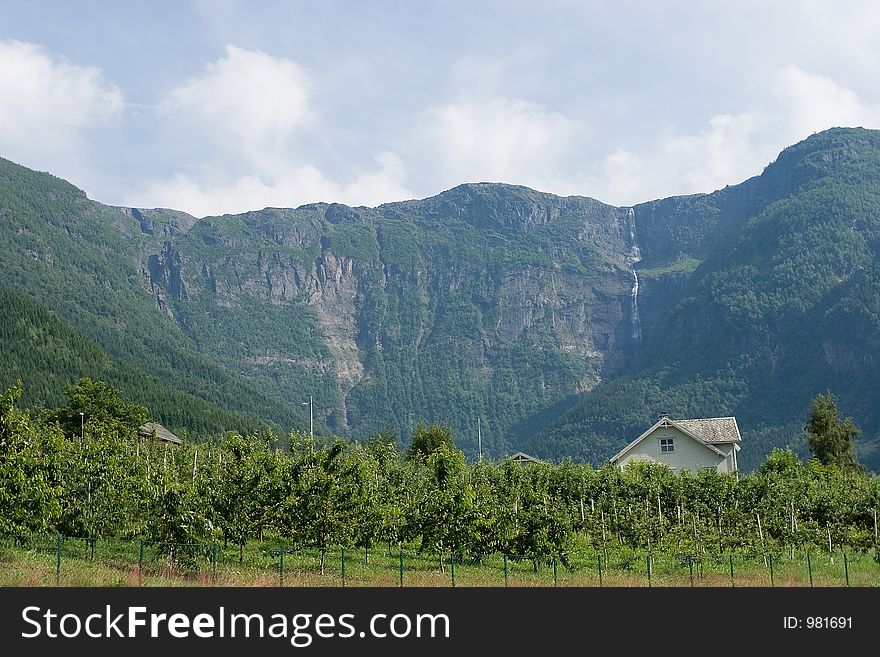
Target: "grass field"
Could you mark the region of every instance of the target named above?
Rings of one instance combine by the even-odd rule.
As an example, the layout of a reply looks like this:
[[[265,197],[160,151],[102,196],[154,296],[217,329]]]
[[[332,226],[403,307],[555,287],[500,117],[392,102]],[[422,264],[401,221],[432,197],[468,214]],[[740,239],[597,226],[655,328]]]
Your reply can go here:
[[[571,555],[567,566],[550,559],[536,564],[529,560],[506,559],[498,553],[454,564],[447,560],[441,573],[439,559],[410,550],[376,549],[369,554],[369,564],[363,551],[336,549],[327,553],[323,575],[317,550],[285,551],[269,543],[248,544],[240,563],[237,547],[203,546],[186,568],[171,568],[156,546],[135,541],[64,539],[45,537],[20,546],[8,541],[0,545],[0,586],[279,586],[302,587],[320,586],[415,587],[472,586],[664,587],[854,586],[863,587],[880,586],[880,566],[870,553],[837,554],[796,552],[793,560],[787,555],[704,555],[700,558],[665,553],[652,556],[649,569],[647,554],[622,550],[605,556],[587,552]]]

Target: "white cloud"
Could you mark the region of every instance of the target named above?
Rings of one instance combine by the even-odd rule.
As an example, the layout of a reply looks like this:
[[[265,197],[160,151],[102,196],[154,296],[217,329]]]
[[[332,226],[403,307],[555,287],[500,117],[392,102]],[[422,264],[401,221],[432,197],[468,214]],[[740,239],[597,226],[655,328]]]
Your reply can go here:
[[[681,134],[671,130],[637,149],[620,148],[606,157],[601,172],[583,183],[591,189],[585,192],[609,203],[628,205],[669,195],[709,192],[729,184],[735,184],[760,172],[783,148],[806,138],[812,133],[838,126],[880,127],[880,107],[867,105],[851,90],[826,77],[808,73],[792,64],[779,69],[773,77],[772,87],[760,106],[738,114],[720,114],[710,118],[708,127],[694,134]]]
[[[329,178],[313,160],[323,155],[321,149],[327,128],[313,109],[308,71],[292,60],[228,45],[224,56],[206,66],[203,75],[191,79],[167,93],[159,108],[167,120],[167,138],[177,144],[185,158],[176,174],[146,182],[126,195],[125,203],[141,207],[175,207],[197,216],[240,212],[267,207],[290,207],[320,201],[370,205],[414,196],[404,185],[405,169],[399,157],[389,152],[380,152],[365,170],[348,165],[348,171]],[[310,142],[311,148],[302,147],[302,142]]]
[[[403,185],[404,171],[403,164],[397,156],[384,151],[375,157],[375,169],[359,173],[352,181],[342,183],[328,179],[319,169],[311,165],[289,167],[265,177],[254,173],[230,179],[220,171],[206,167],[199,176],[179,174],[170,179],[150,181],[130,198],[129,204],[138,207],[169,207],[183,210],[198,217],[226,213],[236,213],[269,207],[294,207],[311,202],[334,202],[356,205],[374,206],[388,201],[409,198],[415,196]]]
[[[521,184],[561,194],[578,193],[623,206],[670,195],[710,191],[755,175],[785,147],[813,133],[836,125],[880,127],[880,98],[870,96],[871,88],[840,83],[842,73],[817,74],[807,65],[788,64],[754,75],[749,99],[721,113],[695,108],[689,115],[631,112],[622,115],[585,105],[564,105],[565,97],[541,104],[519,96],[509,81],[526,57],[464,56],[450,72],[448,102],[412,99],[400,115],[371,117],[369,103],[353,123],[349,111],[338,110],[338,90],[292,59],[231,45],[197,74],[159,95],[155,113],[123,113],[123,94],[101,71],[52,56],[35,44],[0,40],[0,154],[80,183],[93,177],[97,189],[114,178],[105,171],[97,176],[90,164],[113,161],[112,148],[122,145],[150,161],[151,178],[123,190],[117,181],[110,202],[142,206],[177,207],[199,215],[326,201],[368,205],[433,193],[466,181],[497,181]],[[147,115],[161,120],[143,125],[151,144],[129,143],[128,134],[106,130],[118,122],[126,130]],[[676,117],[665,130],[646,137],[651,122],[670,115]],[[117,158],[128,167],[139,164],[134,158]],[[693,128],[693,117],[705,116],[703,126]],[[760,94],[753,95],[759,79],[767,81]],[[594,106],[613,108],[621,99]]]
[[[233,45],[226,45],[226,55],[207,65],[203,76],[192,78],[169,93],[159,107],[187,138],[210,142],[214,145],[223,144],[262,166],[275,166],[295,130],[310,121],[308,76],[301,66],[288,58],[272,56],[263,52],[247,50]]]
[[[470,101],[447,104],[431,109],[418,141],[425,153],[412,153],[412,159],[428,169],[436,190],[466,181],[495,181],[517,183],[561,194],[584,194],[612,204],[629,205],[671,195],[710,192],[756,175],[787,146],[808,137],[811,133],[835,126],[880,127],[880,108],[865,104],[855,92],[827,78],[789,64],[769,76],[770,84],[759,101],[745,111],[712,115],[702,129],[690,132],[671,127],[650,139],[613,149],[598,166],[580,154],[592,150],[593,154],[607,136],[594,131],[591,135],[580,121],[526,100],[499,97],[489,101]]]
[[[432,108],[427,114],[427,121],[417,141],[428,149],[422,164],[436,168],[440,184],[449,187],[462,182],[485,181],[497,181],[533,185],[546,180],[554,174],[554,168],[569,148],[575,127],[565,116],[548,110],[537,104],[520,99],[496,98],[490,101],[453,103]]]
[[[73,164],[80,159],[84,132],[110,123],[120,116],[123,108],[123,95],[117,87],[105,80],[99,68],[78,66],[64,59],[53,59],[37,45],[16,41],[0,41],[0,153],[28,165],[50,168],[58,175],[72,175]]]
[[[694,135],[681,135],[669,132],[636,153],[622,148],[606,157],[602,176],[591,184],[599,190],[589,192],[606,202],[627,205],[674,194],[708,192],[758,173],[766,163],[765,154],[769,149],[754,140],[756,129],[762,119],[758,112],[735,115],[725,114],[711,117],[708,129]]]
[[[804,138],[811,133],[835,126],[877,126],[880,113],[876,107],[869,107],[862,103],[855,92],[839,85],[831,79],[823,76],[810,74],[793,65],[789,65],[778,70],[775,77],[775,94],[780,105],[780,114],[785,122],[780,126],[788,136]]]

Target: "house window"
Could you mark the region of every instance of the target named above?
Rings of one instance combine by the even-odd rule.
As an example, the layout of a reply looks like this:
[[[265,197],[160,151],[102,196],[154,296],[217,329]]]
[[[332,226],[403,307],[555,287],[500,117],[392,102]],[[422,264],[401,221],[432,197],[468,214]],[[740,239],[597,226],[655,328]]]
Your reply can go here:
[[[661,453],[669,453],[674,452],[674,447],[673,438],[660,438],[660,447]]]

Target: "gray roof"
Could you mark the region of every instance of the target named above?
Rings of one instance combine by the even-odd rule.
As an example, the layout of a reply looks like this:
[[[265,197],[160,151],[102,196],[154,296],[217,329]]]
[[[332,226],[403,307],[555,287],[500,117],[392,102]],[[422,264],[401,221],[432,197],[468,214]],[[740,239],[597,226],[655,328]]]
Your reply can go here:
[[[509,457],[513,460],[520,463],[540,463],[541,461],[534,457],[523,452],[520,451]]]
[[[180,438],[171,432],[161,424],[154,422],[147,422],[139,427],[139,435],[146,438],[154,436],[158,439],[164,442],[169,442],[175,444],[181,444],[182,442]]]
[[[735,444],[742,441],[735,418],[731,417],[694,419],[674,420],[663,414],[657,422],[610,459],[613,464],[631,449],[661,426],[674,426],[719,455],[724,455],[715,445],[733,443],[736,449],[740,448]]]
[[[686,429],[707,443],[714,444],[722,443],[741,442],[741,438],[735,417],[723,417],[719,418],[687,419],[672,420],[678,425]]]

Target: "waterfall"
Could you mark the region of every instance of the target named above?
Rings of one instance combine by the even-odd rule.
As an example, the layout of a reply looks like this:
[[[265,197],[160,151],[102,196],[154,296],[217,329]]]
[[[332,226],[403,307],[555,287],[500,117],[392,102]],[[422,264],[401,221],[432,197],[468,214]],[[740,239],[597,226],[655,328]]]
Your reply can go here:
[[[636,240],[635,227],[635,214],[633,208],[627,208],[627,223],[629,224],[630,244],[630,250],[626,260],[629,265],[633,278],[633,284],[631,290],[631,308],[632,338],[637,343],[641,343],[642,333],[638,306],[639,280],[635,265],[641,261],[641,252]]]
[[[636,270],[633,267],[632,271],[633,277],[633,286],[631,291],[632,313],[632,336],[635,342],[640,342],[642,335],[638,307],[638,302],[639,282]]]

